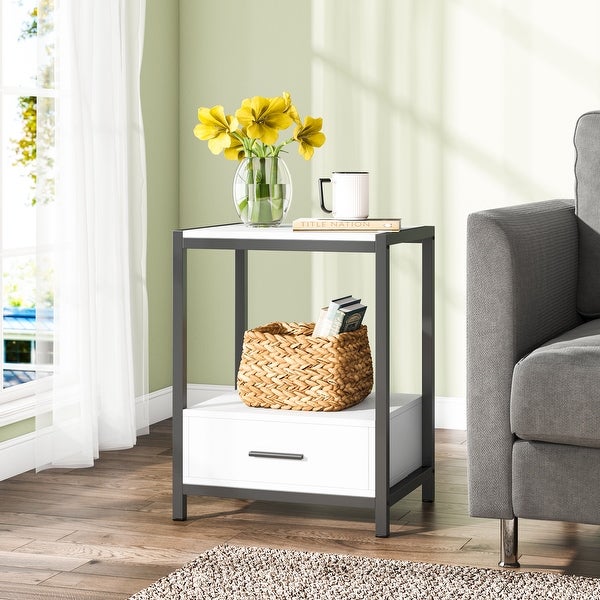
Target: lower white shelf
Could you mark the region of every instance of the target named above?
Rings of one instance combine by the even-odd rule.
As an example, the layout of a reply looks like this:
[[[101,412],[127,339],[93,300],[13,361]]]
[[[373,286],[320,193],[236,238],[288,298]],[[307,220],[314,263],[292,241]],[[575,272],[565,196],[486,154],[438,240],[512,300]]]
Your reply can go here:
[[[188,399],[189,408],[183,411],[183,484],[356,496],[375,497],[375,401],[374,393],[358,405],[338,412],[307,412],[254,408],[244,405],[235,391],[194,404],[193,395]],[[421,396],[406,394],[392,394],[390,401],[390,481],[393,485],[421,466]],[[264,453],[278,455],[265,458]]]

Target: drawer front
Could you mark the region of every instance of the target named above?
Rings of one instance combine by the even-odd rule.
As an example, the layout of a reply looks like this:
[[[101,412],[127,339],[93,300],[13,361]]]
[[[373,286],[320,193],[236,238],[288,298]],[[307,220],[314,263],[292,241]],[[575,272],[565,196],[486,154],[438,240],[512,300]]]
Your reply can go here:
[[[258,489],[352,495],[372,496],[373,475],[370,471],[369,427],[245,420],[226,418],[207,418],[185,415],[184,420],[184,483]]]

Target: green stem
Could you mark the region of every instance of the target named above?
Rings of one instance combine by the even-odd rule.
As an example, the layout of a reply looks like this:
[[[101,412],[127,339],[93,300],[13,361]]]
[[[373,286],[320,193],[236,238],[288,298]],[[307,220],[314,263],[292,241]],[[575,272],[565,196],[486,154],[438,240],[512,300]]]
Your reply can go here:
[[[261,157],[259,159],[259,167],[255,174],[254,197],[254,201],[251,206],[250,218],[251,222],[258,224],[263,223],[268,224],[274,221],[271,208],[271,196],[270,187],[268,183],[266,171],[266,159]]]
[[[279,177],[278,174],[278,167],[279,165],[277,156],[273,156],[271,160],[271,165],[270,180],[271,186],[275,186],[278,182]]]
[[[247,162],[246,171],[246,183],[245,187],[246,191],[245,197],[240,201],[238,206],[240,214],[240,216],[244,222],[246,222],[249,208],[251,205],[251,199],[253,195],[254,183],[254,166],[252,157],[249,157]]]
[[[254,184],[254,162],[252,157],[251,156],[248,160],[247,171],[247,184],[251,184],[250,185]]]
[[[271,173],[271,183],[272,207],[272,215],[274,220],[281,220],[283,216],[284,190],[285,184],[279,183],[279,175],[278,170],[279,164],[279,160],[277,156],[272,158]]]
[[[267,182],[266,169],[266,158],[262,157],[260,158],[259,159],[259,166],[260,170],[259,179],[260,180],[256,182],[265,183]]]

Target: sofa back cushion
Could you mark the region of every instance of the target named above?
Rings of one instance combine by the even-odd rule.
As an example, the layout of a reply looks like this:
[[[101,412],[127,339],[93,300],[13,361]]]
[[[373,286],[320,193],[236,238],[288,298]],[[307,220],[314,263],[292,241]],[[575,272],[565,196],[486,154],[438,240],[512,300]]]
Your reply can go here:
[[[579,261],[577,306],[580,313],[587,317],[600,317],[600,111],[585,113],[579,118],[575,129],[574,140],[576,152],[575,168],[576,186],[576,213],[578,217],[579,237]]]

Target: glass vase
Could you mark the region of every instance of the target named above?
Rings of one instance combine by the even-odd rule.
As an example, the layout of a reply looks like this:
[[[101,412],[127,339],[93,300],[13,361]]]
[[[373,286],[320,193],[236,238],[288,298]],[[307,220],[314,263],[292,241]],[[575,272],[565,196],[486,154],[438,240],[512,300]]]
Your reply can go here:
[[[235,208],[241,220],[245,225],[255,227],[267,227],[279,225],[285,217],[290,206],[292,197],[292,183],[290,173],[283,159],[279,157],[250,157],[242,160],[235,173],[233,183],[233,196]]]

